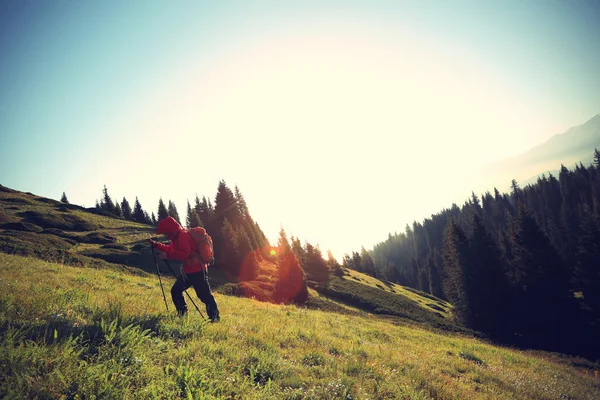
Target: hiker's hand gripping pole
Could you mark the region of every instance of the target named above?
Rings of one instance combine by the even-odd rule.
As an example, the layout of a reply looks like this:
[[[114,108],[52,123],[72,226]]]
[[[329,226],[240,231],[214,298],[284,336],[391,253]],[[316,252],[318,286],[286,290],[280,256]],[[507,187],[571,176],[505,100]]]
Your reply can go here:
[[[157,273],[159,280],[163,297],[167,311],[168,313],[168,306],[163,286],[159,268],[156,258],[154,247],[154,243],[151,242],[151,249],[154,261],[157,271]]]

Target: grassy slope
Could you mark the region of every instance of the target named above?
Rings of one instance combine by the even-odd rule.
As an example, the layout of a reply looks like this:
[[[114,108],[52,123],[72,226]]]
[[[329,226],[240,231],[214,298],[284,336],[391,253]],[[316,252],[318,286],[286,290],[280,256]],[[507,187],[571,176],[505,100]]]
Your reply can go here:
[[[175,398],[189,394],[196,398],[254,398],[258,399],[339,398],[500,398],[536,399],[543,398],[599,398],[600,382],[594,367],[584,361],[545,353],[532,353],[500,348],[461,334],[440,333],[401,324],[393,324],[363,312],[345,314],[276,305],[216,294],[224,320],[217,324],[205,324],[196,313],[182,320],[165,311],[157,278],[107,270],[72,267],[19,256],[0,254],[0,363],[3,373],[0,379],[0,394],[14,394],[21,398],[100,395],[110,398]]]
[[[342,278],[333,277],[327,286],[311,290],[307,309],[277,306],[223,295],[240,293],[261,298],[274,284],[274,264],[261,262],[262,273],[256,281],[220,286],[218,299],[225,317],[223,324],[206,326],[195,316],[183,321],[166,314],[157,279],[139,270],[155,273],[151,254],[139,245],[154,234],[151,227],[91,213],[79,208],[0,187],[0,251],[28,257],[24,258],[0,254],[0,287],[1,349],[0,364],[9,371],[1,386],[0,395],[11,388],[54,397],[59,395],[103,393],[108,397],[119,397],[136,392],[137,396],[174,398],[188,391],[226,397],[320,398],[363,397],[463,398],[467,397],[540,398],[562,393],[581,398],[583,393],[598,393],[598,381],[583,371],[598,368],[583,361],[540,354],[520,353],[482,344],[472,333],[451,323],[451,305],[429,295],[351,271]],[[224,283],[219,272],[211,274],[211,285]],[[570,384],[554,382],[552,375],[568,377]],[[568,363],[582,363],[586,368],[569,367]],[[526,388],[522,379],[532,380],[533,386]],[[77,366],[83,361],[88,368],[78,371]],[[38,258],[59,264],[43,263]]]

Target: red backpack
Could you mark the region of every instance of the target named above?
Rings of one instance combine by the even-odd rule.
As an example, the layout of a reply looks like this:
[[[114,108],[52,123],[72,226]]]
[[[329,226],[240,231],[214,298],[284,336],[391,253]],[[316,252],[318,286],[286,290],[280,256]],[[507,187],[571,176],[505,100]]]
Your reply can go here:
[[[202,227],[196,227],[189,229],[189,231],[197,247],[197,252],[199,255],[200,259],[203,263],[210,264],[214,261],[214,254],[212,238],[208,234],[206,230]]]

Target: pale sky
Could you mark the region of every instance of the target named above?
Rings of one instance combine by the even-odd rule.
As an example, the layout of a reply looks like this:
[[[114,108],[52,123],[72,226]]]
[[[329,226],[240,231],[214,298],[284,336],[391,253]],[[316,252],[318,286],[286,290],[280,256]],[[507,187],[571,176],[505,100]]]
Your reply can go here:
[[[187,198],[192,202],[196,194],[213,198],[220,178],[232,188],[237,184],[247,201],[252,215],[273,243],[280,229],[332,251],[338,257],[364,246],[368,249],[414,220],[420,221],[455,202],[461,204],[475,187],[474,176],[484,164],[518,154],[600,113],[600,3],[596,1],[297,1],[37,1],[3,0],[0,4],[0,184],[59,200],[63,190],[71,202],[92,207],[106,184],[113,199],[140,200],[145,210],[156,212],[159,197],[173,200],[184,218]]]

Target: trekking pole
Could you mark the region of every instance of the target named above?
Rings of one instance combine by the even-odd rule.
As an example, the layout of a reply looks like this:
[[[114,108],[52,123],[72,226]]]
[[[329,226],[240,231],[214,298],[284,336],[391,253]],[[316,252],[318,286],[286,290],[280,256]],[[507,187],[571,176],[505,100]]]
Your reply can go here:
[[[184,290],[184,292],[188,297],[189,299],[200,314],[203,319],[205,319],[204,315],[203,314],[192,298],[187,291],[188,290]],[[175,272],[170,265],[170,264],[166,259],[164,260],[170,270],[176,278],[177,281],[179,281],[179,277],[178,276]],[[183,286],[180,282],[180,284],[183,288]]]
[[[162,293],[165,304],[168,313],[168,311],[169,311],[163,286],[159,268],[158,263],[157,264],[154,248],[151,244],[151,248],[153,257],[157,271],[157,275],[158,275]]]

